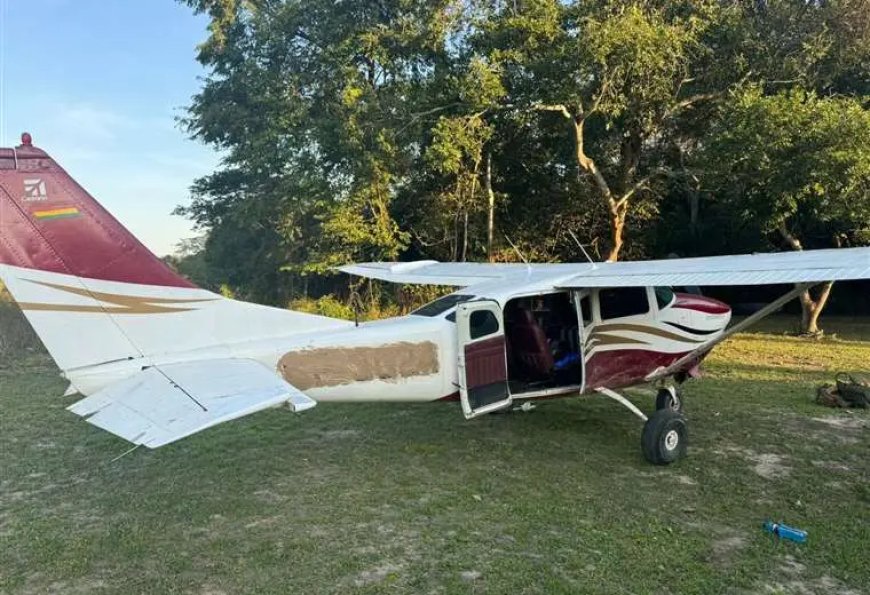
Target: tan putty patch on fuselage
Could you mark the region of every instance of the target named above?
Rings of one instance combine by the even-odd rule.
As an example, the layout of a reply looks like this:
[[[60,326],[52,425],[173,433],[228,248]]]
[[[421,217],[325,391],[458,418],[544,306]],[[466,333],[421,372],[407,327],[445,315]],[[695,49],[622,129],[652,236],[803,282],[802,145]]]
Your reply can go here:
[[[373,380],[396,381],[410,377],[435,374],[439,372],[438,349],[435,343],[428,341],[419,343],[400,342],[374,347],[330,347],[287,352],[278,362],[278,371],[286,381],[301,390],[342,385]]]

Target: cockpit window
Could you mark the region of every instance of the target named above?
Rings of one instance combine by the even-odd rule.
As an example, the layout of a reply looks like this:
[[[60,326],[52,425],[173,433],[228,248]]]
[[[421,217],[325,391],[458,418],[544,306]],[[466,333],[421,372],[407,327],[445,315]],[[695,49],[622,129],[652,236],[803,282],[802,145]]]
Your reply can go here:
[[[675,297],[674,291],[669,287],[655,287],[654,291],[658,307],[661,310],[671,304]]]
[[[608,288],[599,290],[598,294],[600,317],[605,320],[649,313],[650,305],[645,287],[619,287],[617,288]]]
[[[475,296],[462,294],[450,294],[429,303],[410,313],[413,315],[432,317],[437,316],[456,306],[458,304],[472,299]]]

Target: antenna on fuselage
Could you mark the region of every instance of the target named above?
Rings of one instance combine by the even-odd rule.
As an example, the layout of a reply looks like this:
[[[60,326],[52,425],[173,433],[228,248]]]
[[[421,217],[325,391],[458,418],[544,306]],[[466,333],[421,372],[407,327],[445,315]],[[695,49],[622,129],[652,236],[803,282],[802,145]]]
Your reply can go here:
[[[531,269],[530,264],[522,253],[515,244],[511,241],[509,237],[505,234],[504,236],[513,249],[524,263],[526,264],[527,268],[527,274],[531,274]]]
[[[568,233],[578,246],[581,250],[591,265],[593,269],[596,268],[596,263],[591,258],[587,251],[583,245],[578,239],[572,230],[568,229]]]

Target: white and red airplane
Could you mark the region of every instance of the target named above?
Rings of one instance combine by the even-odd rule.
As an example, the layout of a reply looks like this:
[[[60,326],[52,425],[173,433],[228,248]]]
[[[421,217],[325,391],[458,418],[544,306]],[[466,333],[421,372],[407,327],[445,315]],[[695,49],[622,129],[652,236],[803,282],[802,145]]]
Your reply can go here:
[[[397,283],[446,285],[461,288],[405,316],[361,324],[232,300],[195,286],[153,255],[25,134],[17,149],[0,149],[0,276],[70,384],[67,395],[85,395],[68,410],[138,446],[157,448],[215,425],[282,404],[299,413],[322,401],[431,401],[459,399],[466,419],[550,397],[599,393],[617,400],[645,421],[641,451],[652,464],[670,463],[686,453],[686,422],[675,385],[696,372],[698,364],[717,343],[773,311],[807,287],[822,281],[870,278],[870,248],[860,248],[638,262],[553,264],[508,264],[415,262],[358,264],[341,267],[343,272]],[[795,283],[795,289],[727,331],[731,309],[717,300],[672,291],[669,286],[745,285]],[[655,412],[649,417],[615,390],[652,381],[660,383]]]

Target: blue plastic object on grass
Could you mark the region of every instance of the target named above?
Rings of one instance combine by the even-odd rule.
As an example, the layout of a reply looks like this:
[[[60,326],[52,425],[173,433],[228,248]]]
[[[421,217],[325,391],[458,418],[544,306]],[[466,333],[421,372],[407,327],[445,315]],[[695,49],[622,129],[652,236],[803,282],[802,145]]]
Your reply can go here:
[[[763,528],[767,531],[781,538],[786,539],[800,543],[804,543],[807,538],[807,532],[802,530],[779,523],[774,523],[769,520],[764,523]]]

